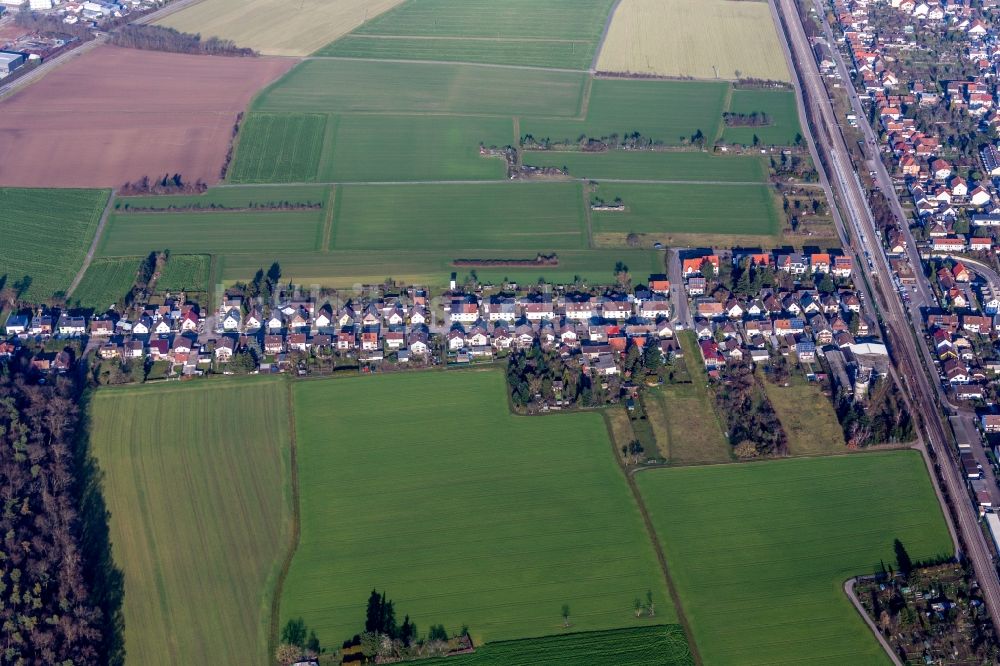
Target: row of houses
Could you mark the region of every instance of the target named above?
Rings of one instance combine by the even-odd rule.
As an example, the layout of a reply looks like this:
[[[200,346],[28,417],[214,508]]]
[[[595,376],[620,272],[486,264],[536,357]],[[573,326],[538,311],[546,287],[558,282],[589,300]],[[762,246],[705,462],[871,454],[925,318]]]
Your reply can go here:
[[[749,263],[754,266],[768,268],[798,276],[822,274],[829,274],[837,278],[847,279],[851,277],[853,270],[853,259],[845,255],[835,255],[827,252],[803,253],[777,251],[772,252],[735,251],[731,254],[733,266],[742,266]],[[718,274],[721,264],[721,258],[715,254],[707,254],[699,256],[682,258],[682,274],[689,282],[691,278],[703,275],[707,267],[711,267],[713,274]]]

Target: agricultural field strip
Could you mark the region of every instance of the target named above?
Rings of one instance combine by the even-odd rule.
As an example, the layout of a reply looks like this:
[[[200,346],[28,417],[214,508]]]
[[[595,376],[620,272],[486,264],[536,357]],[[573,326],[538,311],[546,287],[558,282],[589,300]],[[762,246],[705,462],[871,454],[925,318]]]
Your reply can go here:
[[[526,70],[531,71],[561,73],[580,74],[589,72],[588,68],[573,68],[510,64],[422,59],[386,58],[360,57],[328,55],[312,55],[299,59],[303,61],[337,61],[383,63],[415,64],[428,65],[460,65],[464,67],[478,67],[492,69]]]

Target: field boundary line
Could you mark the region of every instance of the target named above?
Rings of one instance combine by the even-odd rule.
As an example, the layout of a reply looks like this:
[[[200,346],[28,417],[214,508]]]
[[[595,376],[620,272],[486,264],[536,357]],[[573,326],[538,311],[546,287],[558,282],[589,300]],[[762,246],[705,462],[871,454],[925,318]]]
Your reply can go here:
[[[326,114],[326,121],[324,125],[324,132],[322,150],[314,175],[314,180],[319,181],[328,170],[332,168],[331,163],[335,158],[337,136],[341,117],[340,114]]]
[[[734,87],[731,82],[726,89],[726,93],[723,100],[722,111],[716,127],[716,131],[713,142],[721,139],[724,134],[726,128],[725,121],[725,113],[731,112],[732,99],[734,90]]]
[[[289,427],[289,456],[292,506],[291,527],[287,552],[280,568],[271,599],[271,613],[268,640],[268,662],[272,661],[278,645],[279,619],[281,600],[284,585],[300,541],[300,508],[299,483],[297,469],[297,443],[292,382],[286,380],[285,385]]]
[[[542,186],[562,183],[589,182],[649,185],[690,185],[750,187],[771,187],[767,181],[719,181],[664,179],[635,179],[568,177],[560,180],[508,179],[459,180],[407,180],[385,181],[312,181],[277,183],[228,183],[216,185],[214,189],[256,188],[267,187],[301,187],[313,185],[346,186],[399,186],[422,185],[428,186],[439,185],[500,185],[514,183],[523,186]],[[271,210],[253,211],[263,215],[274,214]],[[157,214],[157,212],[133,213],[136,214]],[[191,211],[197,213],[212,211]]]
[[[677,615],[678,622],[683,629],[694,663],[698,666],[703,664],[697,645],[694,640],[692,629],[684,611],[680,598],[668,567],[666,559],[651,520],[632,473],[628,471],[618,454],[611,424],[606,412],[602,410],[602,414],[614,457],[622,474],[625,478],[641,516],[647,535],[653,548]]]
[[[590,203],[590,195],[589,186],[585,184],[581,187],[582,195],[582,202],[584,219],[585,221],[586,241],[588,249],[594,249],[592,221],[592,215]]]
[[[88,251],[80,268],[70,285],[66,291],[65,295],[67,299],[71,296],[81,282],[95,255],[101,240],[115,200],[115,193],[112,189],[109,194],[107,202],[100,218]]]
[[[595,51],[591,62],[590,73],[593,74],[597,72],[597,65],[612,23],[615,14],[622,0],[615,0],[606,18],[602,33],[596,45]]]

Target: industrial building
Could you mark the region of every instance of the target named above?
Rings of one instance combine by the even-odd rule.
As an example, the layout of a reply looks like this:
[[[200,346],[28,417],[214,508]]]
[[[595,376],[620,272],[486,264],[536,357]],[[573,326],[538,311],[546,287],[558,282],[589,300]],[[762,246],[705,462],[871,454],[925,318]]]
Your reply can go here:
[[[25,54],[5,51],[0,51],[0,78],[6,77],[19,67],[25,62]]]

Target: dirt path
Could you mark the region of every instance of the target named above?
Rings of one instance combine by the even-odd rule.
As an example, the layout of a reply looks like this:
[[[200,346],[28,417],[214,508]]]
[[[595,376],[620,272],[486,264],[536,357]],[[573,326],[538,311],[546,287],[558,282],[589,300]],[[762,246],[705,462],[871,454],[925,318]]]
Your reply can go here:
[[[92,242],[82,265],[66,292],[67,301],[78,286],[87,270],[91,264],[103,234],[104,230],[115,200],[115,193],[112,191],[101,217]]]
[[[294,415],[293,387],[292,382],[286,381],[286,395],[289,425],[290,449],[290,467],[292,514],[291,528],[287,553],[281,565],[272,595],[268,641],[268,651],[269,657],[275,654],[278,644],[280,616],[280,606],[283,587],[300,540],[300,494],[297,466],[297,442]]]
[[[895,666],[903,666],[897,655],[890,645],[879,630],[861,604],[854,590],[858,578],[851,578],[844,583],[844,590],[849,599],[875,636]]]
[[[416,40],[439,41],[482,42],[554,43],[563,43],[588,44],[588,40],[570,39],[554,39],[535,37],[483,37],[461,36],[395,35],[351,34],[351,38],[357,38],[381,40]]]
[[[666,581],[671,599],[676,611],[679,622],[685,633],[689,649],[696,665],[700,665],[703,663],[689,623],[668,567],[666,559],[658,539],[643,499],[635,482],[634,475],[626,472],[623,467],[622,471],[625,476],[641,515],[649,538],[653,546],[662,572]]]
[[[622,0],[615,0],[615,1],[609,12],[600,38],[596,46],[589,73],[594,74],[597,70],[597,64],[615,14]]]
[[[285,183],[255,183],[251,184],[233,183],[220,183],[212,189],[280,187],[290,187],[324,185],[334,186],[345,185],[385,186],[418,185],[495,185],[511,183],[511,179],[501,180],[426,180],[404,181],[337,181]],[[529,186],[559,182],[563,183],[574,182],[587,182],[594,180],[605,183],[664,185],[702,185],[743,187],[750,186],[763,186],[768,184],[762,181],[724,181],[651,179],[566,178],[557,180],[539,180],[525,179],[512,181]]]
[[[323,235],[321,245],[321,251],[327,253],[330,251],[330,247],[332,232],[332,228],[334,220],[334,207],[337,196],[337,186],[331,186],[329,194],[327,198],[324,222]]]

